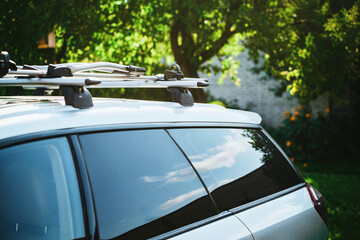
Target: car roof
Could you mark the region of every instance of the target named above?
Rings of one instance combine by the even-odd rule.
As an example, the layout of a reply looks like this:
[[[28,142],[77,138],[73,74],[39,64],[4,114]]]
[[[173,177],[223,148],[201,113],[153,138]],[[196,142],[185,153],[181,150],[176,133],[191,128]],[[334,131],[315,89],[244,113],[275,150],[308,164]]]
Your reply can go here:
[[[245,111],[227,109],[221,106],[209,104],[202,104],[196,103],[191,107],[186,107],[182,106],[178,103],[122,99],[104,98],[93,98],[94,107],[87,109],[77,109],[64,104],[63,97],[49,96],[25,96],[21,97],[0,97],[0,139],[53,130],[68,129],[95,126],[127,124],[168,123],[231,123],[254,124],[260,124],[262,118],[256,113]]]

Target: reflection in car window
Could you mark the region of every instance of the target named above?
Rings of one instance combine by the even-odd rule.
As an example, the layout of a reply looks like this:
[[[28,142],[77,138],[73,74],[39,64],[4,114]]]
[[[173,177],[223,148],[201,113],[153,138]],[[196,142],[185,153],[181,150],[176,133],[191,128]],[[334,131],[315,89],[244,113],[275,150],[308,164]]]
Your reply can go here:
[[[75,239],[85,237],[84,225],[82,211],[79,189],[71,151],[65,137],[61,138],[38,141],[19,145],[0,150],[0,229],[1,239],[26,239],[24,240],[37,239]]]
[[[301,182],[301,180],[280,152],[261,130],[257,129],[247,129],[203,128],[193,129],[171,129],[168,131],[188,156],[207,186],[220,210],[227,210],[282,190]]]
[[[203,186],[187,160],[172,140],[164,130],[136,130],[90,134],[80,136],[80,140],[89,172],[94,195],[100,230],[101,239],[117,238],[122,239],[142,239],[161,234],[216,214],[215,208]]]

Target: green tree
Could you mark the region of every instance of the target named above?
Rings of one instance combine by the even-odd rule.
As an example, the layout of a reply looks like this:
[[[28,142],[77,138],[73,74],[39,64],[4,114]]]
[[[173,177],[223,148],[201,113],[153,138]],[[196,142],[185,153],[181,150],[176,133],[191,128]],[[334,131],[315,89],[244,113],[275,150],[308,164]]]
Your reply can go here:
[[[101,18],[105,26],[102,31],[98,32],[97,38],[101,39],[101,43],[95,49],[94,55],[88,57],[95,59],[104,59],[112,61],[120,61],[145,66],[149,69],[149,73],[163,71],[164,67],[175,60],[181,67],[185,75],[189,77],[198,77],[198,71],[213,72],[224,72],[236,78],[236,68],[238,64],[232,57],[224,59],[223,56],[238,53],[239,51],[234,51],[234,46],[239,50],[239,33],[246,32],[253,5],[251,1],[225,0],[198,1],[182,0],[166,1],[130,0],[128,1],[110,1],[103,3],[102,8],[107,13]],[[208,61],[216,56],[221,60],[222,66],[213,65]],[[205,96],[201,90],[196,93],[197,100],[206,101]]]
[[[45,2],[35,0],[26,2],[16,1],[3,1],[0,6],[3,11],[1,23],[1,32],[8,33],[0,37],[2,49],[8,50],[12,58],[19,63],[41,64],[54,61],[51,50],[37,50],[37,42],[41,37],[45,37],[49,31],[55,30],[57,37],[56,58],[57,62],[68,61],[110,61],[143,66],[147,67],[149,74],[161,72],[175,60],[181,67],[186,77],[198,77],[198,71],[211,72],[222,72],[222,80],[228,73],[235,80],[238,63],[233,57],[224,58],[224,56],[235,55],[239,52],[239,33],[246,31],[253,6],[251,1],[226,0],[196,1],[185,0],[165,1],[132,0],[124,1],[94,0],[90,2],[69,0],[65,1],[54,0]],[[194,97],[201,101],[206,101],[203,91],[196,91]],[[216,55],[223,66],[213,65],[208,61]]]
[[[352,110],[354,123],[359,120],[357,112],[360,106],[359,96],[360,86],[359,76],[360,21],[360,1],[346,0],[342,1],[332,0],[270,0],[263,4],[256,4],[254,11],[255,16],[250,25],[251,30],[245,44],[254,59],[259,58],[261,51],[265,56],[264,69],[271,75],[281,80],[283,88],[298,96],[305,102],[311,100],[324,93],[328,94],[333,102],[338,105],[349,106]]]
[[[11,58],[19,64],[39,64],[50,63],[55,61],[59,62],[69,57],[69,54],[76,49],[84,49],[91,45],[93,40],[93,35],[101,28],[100,13],[100,0],[61,0],[63,1],[53,0],[46,1],[36,0],[25,1],[19,0],[4,0],[0,2],[0,44],[1,50],[5,50],[9,52]],[[37,49],[38,41],[42,38],[47,38],[48,33],[55,30],[57,39],[55,52],[56,60],[54,56],[54,49]]]

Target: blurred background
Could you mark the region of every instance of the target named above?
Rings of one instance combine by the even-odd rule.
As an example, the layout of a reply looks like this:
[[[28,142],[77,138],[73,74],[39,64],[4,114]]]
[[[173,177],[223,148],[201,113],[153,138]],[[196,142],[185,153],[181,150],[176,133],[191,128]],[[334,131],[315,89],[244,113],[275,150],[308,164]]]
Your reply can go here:
[[[263,126],[283,148],[308,181],[321,191],[328,201],[330,239],[356,239],[360,234],[360,166],[359,160],[360,60],[360,0],[254,0],[250,1],[232,0],[163,0],[159,1],[135,0],[116,1],[112,0],[1,0],[0,5],[0,50],[8,51],[12,60],[19,64],[48,64],[52,63],[108,61],[145,67],[148,75],[162,73],[174,62],[179,64],[186,77],[207,77],[212,85],[208,89],[192,91],[196,101],[222,105],[227,107],[257,112],[263,117]],[[171,94],[163,90],[125,89],[90,90],[94,96],[163,100],[171,101]],[[0,88],[0,95],[33,94],[18,88]]]

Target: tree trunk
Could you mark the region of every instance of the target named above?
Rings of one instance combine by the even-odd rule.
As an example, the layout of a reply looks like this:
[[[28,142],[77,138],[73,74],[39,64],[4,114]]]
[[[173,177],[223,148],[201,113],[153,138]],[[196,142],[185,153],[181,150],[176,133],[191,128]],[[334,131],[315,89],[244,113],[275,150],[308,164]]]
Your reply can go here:
[[[173,54],[174,54],[175,60],[180,67],[185,77],[192,77],[196,78],[199,77],[197,72],[200,66],[192,63],[195,61],[191,61],[194,57],[192,51],[185,51],[184,45],[179,45],[178,41],[178,37],[182,30],[183,26],[180,21],[176,21],[172,27],[170,34],[171,45]],[[190,90],[194,98],[194,101],[197,102],[206,103],[207,99],[203,89],[192,89]],[[193,46],[189,43],[191,45],[187,45],[188,50]]]
[[[199,77],[197,70],[198,72],[199,67],[189,63],[189,62],[183,54],[174,54],[175,60],[180,66],[182,71],[184,75],[184,77],[188,77],[197,78]],[[195,102],[204,103],[208,102],[207,101],[207,98],[203,89],[199,88],[195,88],[197,89],[190,89],[190,91],[192,94]]]
[[[199,77],[197,71],[198,67],[187,65],[189,64],[186,64],[182,66],[180,65],[185,77],[190,77],[197,78]],[[203,89],[199,88],[197,89],[192,89],[190,90],[194,98],[195,103],[196,102],[205,103],[207,102],[207,98]]]
[[[61,60],[65,58],[67,49],[67,43],[69,36],[66,31],[63,37],[63,42],[60,50],[56,55],[56,51],[55,53],[56,58],[53,59],[58,63],[61,63]]]
[[[355,89],[353,96],[349,99],[351,99],[351,102],[349,108],[349,126],[348,126],[352,140],[351,140],[354,144],[354,146],[358,146],[360,143],[360,137],[359,139],[360,129],[359,125],[360,119],[360,115],[359,111],[360,107],[360,96],[356,93],[359,93],[360,89],[360,80],[358,80],[353,86],[354,91]]]

